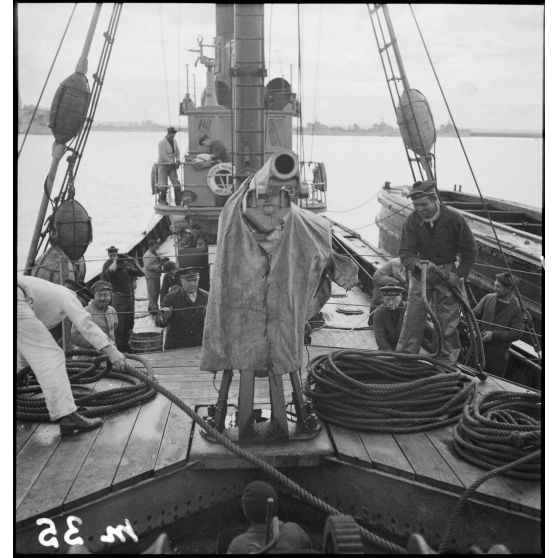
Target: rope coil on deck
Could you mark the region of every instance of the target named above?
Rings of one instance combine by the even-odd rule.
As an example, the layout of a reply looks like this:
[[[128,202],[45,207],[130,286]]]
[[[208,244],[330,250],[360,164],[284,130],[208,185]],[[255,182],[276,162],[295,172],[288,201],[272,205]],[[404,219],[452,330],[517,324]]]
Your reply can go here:
[[[262,470],[272,478],[311,505],[331,515],[341,515],[340,511],[311,494],[268,463],[255,455],[242,449],[223,434],[219,432],[209,424],[189,406],[169,390],[160,385],[153,379],[144,375],[140,370],[131,368],[129,372],[135,377],[144,381],[151,387],[166,397],[183,411],[207,433],[235,455],[253,464]],[[387,552],[399,554],[406,554],[406,549],[386,539],[359,525],[359,529],[363,539]]]
[[[465,404],[475,397],[477,383],[475,378],[426,355],[411,355],[381,351],[359,350],[341,350],[314,358],[308,365],[308,374],[304,391],[305,395],[310,398],[320,419],[344,427],[367,431],[396,433],[417,432],[439,427],[457,422]]]
[[[129,372],[134,369],[127,365],[123,371],[117,372],[112,370],[112,366],[106,357],[93,350],[82,349],[66,352],[66,367],[76,405],[84,416],[90,418],[102,416],[120,411],[147,402],[155,397],[156,391],[136,376]],[[31,368],[27,367],[17,373],[16,388],[16,416],[18,420],[33,421],[50,421],[49,415],[41,389]],[[102,377],[123,381],[132,385],[98,391],[91,391],[81,386],[99,381]],[[151,366],[144,360],[134,355],[125,355],[130,359],[136,360],[144,365],[152,377]]]
[[[528,479],[540,479],[541,460],[533,453],[541,449],[541,395],[537,393],[520,393],[505,391],[495,391],[478,398],[465,408],[458,424],[454,430],[454,448],[463,458],[483,468],[491,469],[509,464],[529,455],[534,456],[529,461],[513,467],[504,473],[510,476]]]

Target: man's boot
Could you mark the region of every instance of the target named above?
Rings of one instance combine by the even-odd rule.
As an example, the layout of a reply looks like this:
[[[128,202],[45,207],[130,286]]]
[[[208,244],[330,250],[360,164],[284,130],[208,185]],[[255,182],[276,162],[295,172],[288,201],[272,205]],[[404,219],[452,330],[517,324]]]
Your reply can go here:
[[[61,418],[59,422],[60,426],[60,432],[62,436],[67,435],[94,430],[102,425],[103,421],[101,418],[96,418],[90,419],[85,417],[76,411]]]

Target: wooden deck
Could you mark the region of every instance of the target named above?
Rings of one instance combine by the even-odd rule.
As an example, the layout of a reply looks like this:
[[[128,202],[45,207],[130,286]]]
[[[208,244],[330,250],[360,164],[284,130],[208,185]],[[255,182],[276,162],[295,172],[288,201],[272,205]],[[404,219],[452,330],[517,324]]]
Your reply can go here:
[[[192,421],[187,415],[160,394],[155,399],[139,407],[106,417],[100,429],[72,437],[60,438],[58,425],[16,422],[16,528],[27,529],[40,517],[55,517],[79,506],[92,505],[104,497],[122,494],[127,487],[140,487],[143,481],[153,482],[150,497],[156,499],[156,485],[171,474],[195,469],[201,455],[190,457]],[[455,499],[485,471],[460,459],[452,449],[452,427],[416,434],[376,434],[353,431],[329,424],[324,432],[329,436],[330,457],[325,457],[371,473],[386,475],[400,483],[410,483],[425,489],[454,495]],[[312,345],[305,347],[302,374],[304,379],[308,360],[341,348],[376,348],[372,331],[368,329],[347,334],[348,328],[367,326],[368,299],[356,289],[345,297],[335,295],[323,309],[328,327],[312,332]],[[222,373],[214,375],[199,370],[201,347],[142,355],[152,364],[156,379],[192,407],[216,403]],[[540,521],[541,499],[541,482],[517,480],[499,476],[483,483],[474,499],[536,522]],[[498,389],[526,391],[520,387],[500,379],[489,378],[480,388],[482,393]],[[269,407],[269,389],[266,379],[256,379],[255,405]],[[238,403],[239,374],[235,373],[229,395],[229,404]],[[337,312],[338,307],[362,308],[363,314],[348,315]],[[121,384],[102,379],[94,389],[108,389]],[[286,374],[284,384],[287,401],[292,390]],[[344,294],[334,290],[334,295]],[[300,468],[293,468],[300,475]]]

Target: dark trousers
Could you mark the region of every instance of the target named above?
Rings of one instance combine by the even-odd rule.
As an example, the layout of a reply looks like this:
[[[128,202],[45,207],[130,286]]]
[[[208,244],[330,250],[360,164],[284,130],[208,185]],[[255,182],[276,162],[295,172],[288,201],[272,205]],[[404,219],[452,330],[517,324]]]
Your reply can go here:
[[[134,315],[135,305],[133,295],[129,295],[116,292],[113,292],[112,297],[112,305],[117,312],[118,318],[118,325],[115,331],[115,339],[118,350],[122,352],[130,352],[129,340],[134,326]]]
[[[149,302],[148,307],[149,312],[157,312],[159,308],[158,302],[160,291],[160,276],[152,276],[145,274]]]

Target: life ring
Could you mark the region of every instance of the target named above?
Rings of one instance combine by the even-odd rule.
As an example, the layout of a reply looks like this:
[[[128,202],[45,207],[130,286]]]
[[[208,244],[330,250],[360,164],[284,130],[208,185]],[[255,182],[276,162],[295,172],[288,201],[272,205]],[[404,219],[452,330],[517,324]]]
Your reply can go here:
[[[233,193],[233,169],[231,163],[219,163],[209,168],[207,175],[207,184],[215,196],[227,196]]]

